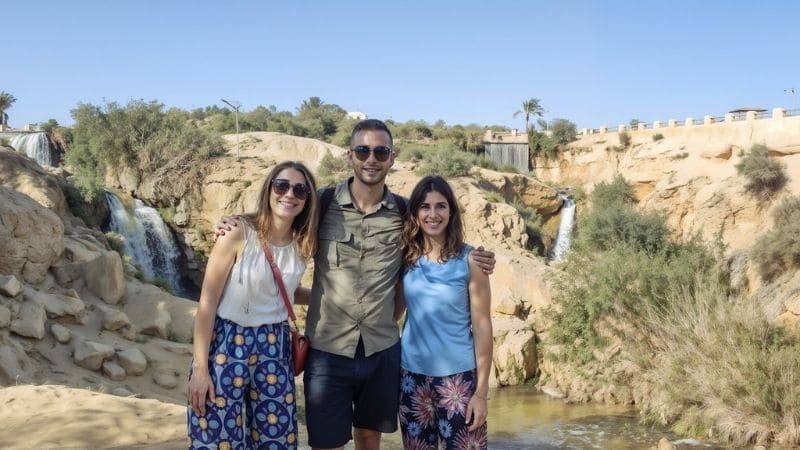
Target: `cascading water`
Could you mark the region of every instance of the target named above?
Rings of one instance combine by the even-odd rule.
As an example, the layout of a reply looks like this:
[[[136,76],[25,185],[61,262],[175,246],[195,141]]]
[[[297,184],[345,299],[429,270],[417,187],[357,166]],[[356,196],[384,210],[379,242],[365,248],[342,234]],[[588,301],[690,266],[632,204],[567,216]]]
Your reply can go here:
[[[528,144],[524,143],[487,143],[485,146],[485,155],[499,166],[513,166],[521,173],[526,173],[529,169],[529,153]]]
[[[552,254],[551,261],[556,262],[562,261],[570,247],[573,233],[576,205],[573,199],[564,194],[559,194],[563,201],[563,204],[560,215],[560,223]]]
[[[149,280],[164,279],[169,283],[175,293],[184,293],[181,276],[177,269],[178,265],[179,250],[175,244],[172,233],[161,218],[157,210],[146,205],[138,199],[133,199],[133,207],[127,207],[114,193],[106,191],[105,196],[111,212],[109,224],[109,229],[121,235],[124,239],[124,252],[131,257],[132,263],[139,267]]]
[[[34,159],[40,166],[54,166],[58,164],[58,159],[51,149],[49,141],[45,132],[1,132],[0,137],[8,140],[10,146],[18,152],[26,154],[29,158]]]

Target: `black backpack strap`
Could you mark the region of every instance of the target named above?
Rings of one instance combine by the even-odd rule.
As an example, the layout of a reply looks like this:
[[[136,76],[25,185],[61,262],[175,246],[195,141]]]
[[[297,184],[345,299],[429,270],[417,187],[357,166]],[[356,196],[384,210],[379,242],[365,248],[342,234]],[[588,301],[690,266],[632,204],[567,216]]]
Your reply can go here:
[[[393,196],[396,204],[400,213],[401,217],[405,216],[406,211],[407,209],[407,204],[405,198],[397,194],[393,193],[392,194]]]
[[[318,192],[320,204],[320,208],[319,219],[321,223],[326,213],[329,208],[334,196],[335,191],[335,187],[327,187]]]

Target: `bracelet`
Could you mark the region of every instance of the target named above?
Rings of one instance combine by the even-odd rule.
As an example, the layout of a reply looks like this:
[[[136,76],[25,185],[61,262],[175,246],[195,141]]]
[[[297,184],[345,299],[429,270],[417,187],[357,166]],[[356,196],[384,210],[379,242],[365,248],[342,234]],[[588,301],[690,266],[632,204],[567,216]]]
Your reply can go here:
[[[489,400],[489,396],[488,395],[484,396],[481,396],[476,393],[475,393],[472,395],[480,399],[482,399],[487,401]]]

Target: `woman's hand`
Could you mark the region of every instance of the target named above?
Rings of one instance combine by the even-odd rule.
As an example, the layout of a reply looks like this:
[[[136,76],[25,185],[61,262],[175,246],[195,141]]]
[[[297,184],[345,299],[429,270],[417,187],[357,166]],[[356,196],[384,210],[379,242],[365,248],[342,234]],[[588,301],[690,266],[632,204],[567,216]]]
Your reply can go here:
[[[481,269],[485,274],[489,275],[493,273],[494,268],[496,264],[495,253],[490,251],[485,250],[483,246],[479,246],[471,252],[471,256],[474,261]]]
[[[470,399],[466,411],[466,422],[469,426],[468,431],[473,432],[479,429],[485,422],[487,417],[488,411],[487,403],[488,397],[479,397],[478,394],[474,394]]]
[[[214,240],[216,241],[220,236],[224,236],[226,232],[231,231],[233,227],[239,227],[239,221],[243,217],[236,215],[234,216],[224,216],[217,221],[214,227]]]
[[[215,389],[207,369],[203,370],[199,367],[198,370],[194,370],[188,384],[188,393],[187,398],[195,414],[199,416],[204,416],[206,411],[206,398],[213,403],[215,402]]]

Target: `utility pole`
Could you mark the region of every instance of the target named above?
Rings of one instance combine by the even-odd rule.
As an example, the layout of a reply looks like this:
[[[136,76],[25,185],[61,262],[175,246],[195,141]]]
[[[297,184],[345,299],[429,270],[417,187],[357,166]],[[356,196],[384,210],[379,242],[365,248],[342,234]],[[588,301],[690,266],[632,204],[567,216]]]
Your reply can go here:
[[[229,101],[225,99],[220,100],[231,107],[235,112],[236,134],[236,149],[237,161],[240,157],[240,151],[239,138],[239,125],[238,118],[239,108],[241,107],[241,103],[235,100]]]

